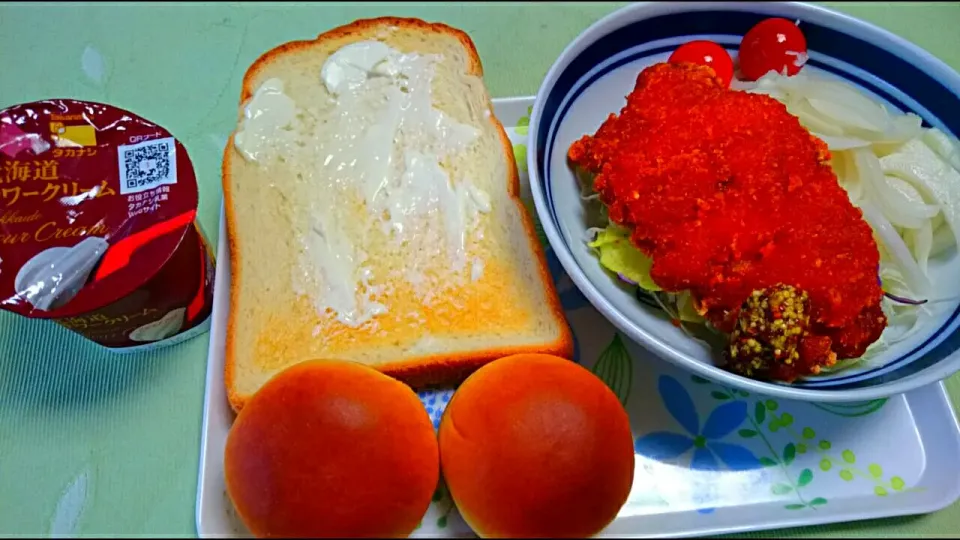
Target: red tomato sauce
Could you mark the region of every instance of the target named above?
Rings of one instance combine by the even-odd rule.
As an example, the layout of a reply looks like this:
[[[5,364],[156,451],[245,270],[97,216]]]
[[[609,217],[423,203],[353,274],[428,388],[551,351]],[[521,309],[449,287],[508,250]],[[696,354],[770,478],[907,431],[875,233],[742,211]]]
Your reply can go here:
[[[691,290],[707,319],[723,332],[732,332],[741,306],[752,293],[783,283],[808,293],[811,319],[799,346],[801,360],[793,369],[779,370],[777,377],[788,381],[834,363],[837,358],[856,358],[879,337],[887,322],[880,308],[882,292],[878,278],[879,253],[870,228],[839,184],[829,164],[830,155],[825,144],[810,134],[782,104],[767,96],[726,89],[711,69],[693,64],[660,63],[642,71],[620,115],[611,115],[593,136],[586,135],[570,147],[568,157],[576,165],[596,175],[594,187],[607,207],[612,221],[631,230],[634,244],[654,260],[650,276],[666,291]]]

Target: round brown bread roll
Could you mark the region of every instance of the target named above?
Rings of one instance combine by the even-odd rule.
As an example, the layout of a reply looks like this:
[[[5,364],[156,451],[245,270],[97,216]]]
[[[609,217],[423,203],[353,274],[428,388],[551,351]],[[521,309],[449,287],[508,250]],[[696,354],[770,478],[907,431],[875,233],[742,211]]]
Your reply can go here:
[[[449,403],[438,430],[442,471],[451,496],[468,525],[481,537],[586,537],[598,533],[614,519],[630,493],[634,472],[634,453],[629,418],[613,392],[590,371],[570,361],[552,355],[526,354],[504,357],[479,369],[462,384]]]
[[[268,381],[241,410],[228,436],[225,451],[224,468],[227,491],[242,521],[257,537],[403,537],[414,531],[427,509],[439,478],[438,444],[429,416],[414,392],[404,384],[361,364],[336,361],[311,361],[291,366]]]

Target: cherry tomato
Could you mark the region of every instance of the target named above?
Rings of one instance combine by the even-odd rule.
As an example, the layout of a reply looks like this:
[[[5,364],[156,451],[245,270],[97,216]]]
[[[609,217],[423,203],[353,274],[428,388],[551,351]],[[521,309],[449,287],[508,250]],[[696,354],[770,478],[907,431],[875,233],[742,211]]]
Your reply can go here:
[[[785,69],[789,77],[799,72],[807,58],[807,45],[803,33],[793,21],[781,18],[769,18],[759,23],[749,30],[743,38],[739,48],[739,61],[741,73],[746,80],[755,81],[772,70],[782,74]]]
[[[712,67],[725,86],[729,86],[733,75],[733,62],[728,52],[722,47],[714,42],[706,40],[696,40],[684,44],[674,51],[667,61],[671,63],[687,62]]]

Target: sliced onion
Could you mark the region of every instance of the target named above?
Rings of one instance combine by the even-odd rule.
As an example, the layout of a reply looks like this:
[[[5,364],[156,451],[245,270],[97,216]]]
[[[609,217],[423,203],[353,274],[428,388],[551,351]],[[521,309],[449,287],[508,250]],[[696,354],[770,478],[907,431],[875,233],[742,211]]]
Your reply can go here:
[[[893,226],[875,206],[868,201],[862,200],[859,204],[865,219],[871,226],[893,260],[902,271],[906,283],[911,290],[922,296],[928,296],[931,286],[929,280],[919,267],[903,240]]]
[[[960,171],[960,142],[939,130],[940,129],[932,128],[925,131],[922,137],[923,142],[932,150],[955,169]]]
[[[813,135],[821,139],[828,145],[828,149],[832,152],[868,147],[872,144],[869,141],[862,139],[850,137],[829,135],[818,133],[814,131]]]
[[[840,137],[844,137],[844,131],[842,127],[821,115],[809,104],[807,100],[802,100],[788,108],[788,112],[797,116],[803,126],[813,132]]]
[[[786,55],[794,57],[793,65],[796,67],[801,68],[808,62],[809,58],[808,54],[805,52],[789,51],[785,51]]]
[[[801,85],[799,89],[807,98],[813,108],[828,117],[843,125],[844,128],[850,127],[881,132],[886,130],[890,122],[890,115],[879,103],[868,97],[851,85],[843,82],[822,78],[812,78],[806,75],[796,83]]]
[[[811,97],[807,99],[808,103],[821,114],[835,120],[846,128],[858,128],[866,131],[881,132],[886,131],[889,120],[885,112],[872,104],[872,110],[859,110],[853,103],[841,101],[838,96],[832,96],[828,99],[823,99]]]
[[[954,237],[952,230],[947,223],[943,221],[933,231],[930,253],[930,257],[935,257],[947,251],[956,245],[957,241]]]
[[[925,302],[921,304],[901,303],[897,300],[913,301],[910,299],[917,296],[908,288],[902,273],[892,267],[888,266],[881,269],[882,282],[885,294],[881,302],[881,307],[888,320],[888,329],[883,333],[878,341],[882,345],[881,350],[907,338],[918,330],[922,317],[929,313],[928,306],[932,302],[928,296],[924,297]]]
[[[914,256],[921,270],[926,274],[928,273],[928,264],[932,248],[933,234],[930,220],[926,220],[921,228],[909,230],[904,240],[912,246]]]
[[[887,137],[884,142],[904,142],[922,136],[924,131],[921,118],[915,114],[909,112],[902,115],[896,115],[892,117],[892,129],[885,134]]]
[[[884,130],[869,130],[851,126],[845,127],[845,132],[850,136],[866,139],[875,145],[881,145],[894,148],[921,135],[922,131],[920,118],[911,114],[891,116]]]
[[[775,88],[748,88],[743,91],[750,93],[766,95],[781,102],[788,102],[788,95],[783,91],[779,89]]]
[[[955,239],[960,239],[960,173],[942,159],[921,140],[912,140],[904,145],[904,151],[885,157],[881,160],[881,166],[884,173],[901,178],[911,183],[925,196],[941,205],[945,219],[953,230]]]
[[[833,154],[832,159],[832,166],[838,178],[839,184],[846,190],[851,202],[855,203],[864,197],[863,183],[857,175],[853,161],[848,152],[839,151]]]
[[[939,206],[919,203],[910,200],[902,193],[894,188],[887,182],[879,160],[871,151],[864,149],[853,150],[855,165],[860,177],[864,183],[865,189],[883,212],[890,222],[900,227],[915,229],[923,225],[924,220],[929,220],[939,212]]]
[[[852,85],[845,82],[821,77],[813,77],[802,71],[795,76],[787,77],[771,72],[763,76],[751,86],[747,86],[747,91],[767,94],[786,103],[791,113],[798,117],[805,126],[812,131],[829,135],[863,140],[872,143],[899,144],[923,134],[922,120],[914,114],[891,114],[883,104],[874,100]]]
[[[886,174],[883,175],[886,183],[892,190],[897,192],[902,197],[911,204],[921,206],[926,206],[933,214],[927,221],[931,221],[942,214],[938,205],[934,204],[928,205],[920,191],[911,183],[899,177]]]
[[[779,88],[792,93],[795,93],[804,89],[807,79],[807,74],[803,70],[794,76],[786,76],[771,70],[762,76],[757,82],[758,86],[767,87]]]

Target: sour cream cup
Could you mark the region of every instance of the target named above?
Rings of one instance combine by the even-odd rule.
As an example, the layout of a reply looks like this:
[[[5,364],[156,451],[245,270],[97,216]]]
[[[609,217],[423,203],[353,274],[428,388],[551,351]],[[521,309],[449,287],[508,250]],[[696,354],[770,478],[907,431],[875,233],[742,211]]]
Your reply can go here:
[[[0,308],[30,318],[51,320],[102,346],[118,352],[130,352],[176,343],[202,333],[208,327],[214,284],[215,257],[197,221],[198,191],[193,166],[184,146],[165,129],[128,111],[104,104],[66,99],[55,99],[17,105],[0,111]]]

